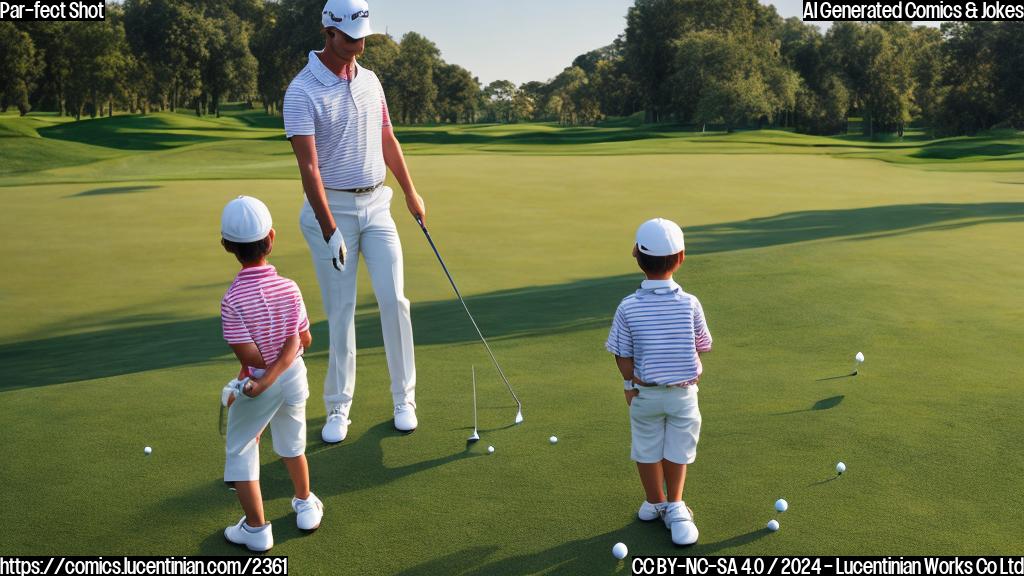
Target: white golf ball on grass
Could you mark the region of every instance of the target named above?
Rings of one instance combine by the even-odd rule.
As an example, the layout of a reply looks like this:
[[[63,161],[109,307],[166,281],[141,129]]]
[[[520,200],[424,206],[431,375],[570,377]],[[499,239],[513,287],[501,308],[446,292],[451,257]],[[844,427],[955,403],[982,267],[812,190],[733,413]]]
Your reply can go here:
[[[149,456],[152,452],[152,448],[150,446],[146,446],[144,449],[144,453]]]
[[[860,363],[864,363],[865,358],[864,354],[862,352],[858,352],[855,357],[856,362]]]
[[[846,471],[846,467],[845,463],[841,461],[837,463],[836,468],[836,474],[841,475]]]
[[[774,504],[776,511],[780,512],[780,513],[788,511],[788,502],[784,499],[779,498]]]
[[[487,449],[488,454],[493,454],[495,450],[494,446],[493,445],[489,445]]]
[[[780,526],[779,522],[777,520],[773,519],[767,523],[767,529],[772,532],[775,532],[779,530]]]
[[[555,444],[558,442],[558,438],[556,436],[552,435],[549,439],[549,441],[551,444]]]
[[[624,543],[620,542],[615,544],[612,548],[612,552],[613,556],[617,559],[621,559],[625,558],[628,553],[628,548]]]

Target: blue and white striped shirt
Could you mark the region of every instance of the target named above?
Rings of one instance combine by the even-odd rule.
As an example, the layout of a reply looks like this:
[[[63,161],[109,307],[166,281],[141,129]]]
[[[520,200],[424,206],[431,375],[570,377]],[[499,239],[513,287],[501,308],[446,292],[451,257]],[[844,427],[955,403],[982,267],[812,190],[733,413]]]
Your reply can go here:
[[[284,122],[287,139],[297,135],[314,135],[321,180],[325,188],[348,189],[368,187],[383,181],[386,173],[382,144],[386,105],[382,86],[374,73],[356,64],[357,72],[353,79],[344,81],[324,66],[315,52],[310,52],[308,63],[293,80],[286,91],[283,107]]]
[[[605,345],[607,350],[617,356],[634,358],[634,375],[643,382],[663,385],[674,384],[694,379],[702,373],[702,366],[697,353],[711,351],[712,338],[707,326],[701,305],[696,297],[683,291],[677,283],[670,280],[645,280],[637,291],[622,300],[616,311],[611,329]]]

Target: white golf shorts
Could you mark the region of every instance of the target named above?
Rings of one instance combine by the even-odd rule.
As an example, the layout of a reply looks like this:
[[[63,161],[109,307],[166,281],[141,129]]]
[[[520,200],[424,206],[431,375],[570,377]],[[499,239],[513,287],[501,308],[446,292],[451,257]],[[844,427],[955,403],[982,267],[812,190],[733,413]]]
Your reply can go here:
[[[665,459],[678,464],[690,464],[695,460],[701,425],[701,416],[698,405],[698,387],[694,385],[683,388],[675,387],[637,387],[639,394],[632,399],[629,410],[631,426],[631,459],[640,463],[657,463]]]
[[[300,356],[271,386],[255,399],[239,393],[229,409],[226,437],[226,458],[224,476],[225,481],[248,481],[259,480],[259,446],[258,437],[269,424],[271,429],[274,452],[283,457],[294,457],[304,454],[306,442],[306,429],[305,406],[309,395],[306,368]]]

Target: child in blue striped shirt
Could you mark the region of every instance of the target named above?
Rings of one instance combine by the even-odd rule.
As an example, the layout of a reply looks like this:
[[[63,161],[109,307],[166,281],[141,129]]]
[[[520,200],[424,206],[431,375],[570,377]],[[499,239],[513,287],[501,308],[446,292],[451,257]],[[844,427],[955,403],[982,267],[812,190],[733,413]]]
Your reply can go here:
[[[641,520],[650,521],[660,518],[671,531],[673,543],[689,546],[698,540],[692,512],[681,499],[687,468],[695,459],[701,424],[701,417],[697,400],[697,384],[703,369],[698,353],[710,351],[712,342],[699,299],[685,292],[672,278],[685,259],[683,232],[675,222],[658,218],[643,223],[638,229],[633,254],[646,277],[639,290],[623,299],[616,312],[606,345],[607,350],[615,355],[616,363],[624,379],[625,397],[630,412],[631,432],[631,458],[635,461],[647,498],[637,514]]]

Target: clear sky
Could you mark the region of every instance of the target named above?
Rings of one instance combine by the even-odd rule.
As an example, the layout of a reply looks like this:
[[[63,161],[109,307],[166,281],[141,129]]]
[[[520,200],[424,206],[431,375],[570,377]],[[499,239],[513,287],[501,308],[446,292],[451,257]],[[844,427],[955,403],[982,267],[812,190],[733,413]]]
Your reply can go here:
[[[500,79],[510,80],[517,84],[532,80],[546,81],[556,75],[578,55],[610,43],[625,30],[625,15],[634,0],[447,0],[441,3],[422,0],[369,0],[374,31],[387,32],[398,40],[406,32],[415,31],[435,42],[447,62],[461,65],[479,77],[484,84]],[[802,0],[778,0],[767,3],[775,4],[783,17],[800,15]]]
[[[387,32],[398,41],[405,32],[415,31],[435,42],[447,62],[461,65],[480,78],[484,84],[501,79],[511,80],[518,85],[531,80],[548,81],[570,64],[576,56],[611,43],[625,28],[625,15],[634,0],[447,0],[442,3],[423,0],[369,0],[374,31]],[[760,0],[764,4],[773,4],[782,17],[801,16],[802,0]]]

